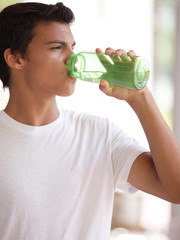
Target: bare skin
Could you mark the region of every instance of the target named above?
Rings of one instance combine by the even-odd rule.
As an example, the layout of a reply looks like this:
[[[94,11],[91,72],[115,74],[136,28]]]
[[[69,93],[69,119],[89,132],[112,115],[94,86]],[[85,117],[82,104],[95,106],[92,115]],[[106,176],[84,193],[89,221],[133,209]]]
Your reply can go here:
[[[38,24],[35,29],[35,35],[28,47],[25,58],[18,54],[12,54],[10,49],[7,49],[4,54],[5,59],[10,69],[11,76],[10,81],[10,99],[5,109],[6,113],[16,120],[22,123],[35,126],[39,126],[47,124],[53,121],[60,115],[56,103],[56,96],[69,96],[74,92],[76,80],[68,75],[66,66],[68,57],[73,53],[73,48],[75,43],[69,25],[55,22],[47,24]],[[101,80],[100,89],[107,95],[121,100],[125,100],[136,113],[143,127],[149,143],[151,152],[141,154],[135,161],[131,169],[128,180],[132,185],[141,190],[159,197],[174,203],[180,203],[180,179],[179,175],[180,169],[180,147],[172,133],[165,122],[150,92],[147,87],[138,91],[125,89],[117,87],[110,87],[105,80]],[[115,50],[111,48],[107,48],[105,54],[123,55],[121,54],[136,55],[133,51],[126,52],[121,49]],[[96,52],[103,52],[100,48]]]
[[[150,148],[151,153],[143,153],[136,159],[131,169],[128,180],[130,184],[143,191],[175,203],[180,203],[180,179],[179,175],[180,169],[180,147],[174,136],[162,116],[150,92],[147,87],[139,91],[130,90],[117,87],[110,87],[106,81],[102,79],[100,86],[100,90],[103,91],[106,95],[114,97],[121,100],[125,100],[136,113],[141,123],[147,138]],[[114,53],[114,55],[119,56],[123,54],[134,55],[136,54],[132,51],[126,52],[122,49],[115,50],[111,48],[107,48],[105,52],[106,54],[110,54]],[[97,49],[96,52],[102,52],[102,49]]]
[[[43,125],[53,121],[60,115],[56,104],[56,95],[63,96],[69,96],[74,92],[76,79],[69,76],[66,69],[66,62],[68,58],[73,52],[73,48],[75,43],[69,26],[68,24],[63,24],[54,22],[49,24],[39,24],[35,29],[36,34],[29,45],[24,59],[20,54],[12,55],[10,49],[6,50],[4,55],[7,63],[11,69],[10,90],[10,98],[6,108],[5,109],[6,113],[8,114],[16,120],[23,123],[31,125]]]

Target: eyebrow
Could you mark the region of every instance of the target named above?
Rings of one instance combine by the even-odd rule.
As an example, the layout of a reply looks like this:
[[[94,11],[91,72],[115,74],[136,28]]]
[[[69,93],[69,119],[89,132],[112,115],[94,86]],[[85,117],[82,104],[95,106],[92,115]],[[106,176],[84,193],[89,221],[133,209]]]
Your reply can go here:
[[[45,45],[56,44],[60,44],[64,46],[68,45],[67,44],[66,42],[58,40],[52,40],[54,41],[50,41],[46,43],[45,44]],[[76,45],[76,42],[75,42],[71,45],[74,46]]]

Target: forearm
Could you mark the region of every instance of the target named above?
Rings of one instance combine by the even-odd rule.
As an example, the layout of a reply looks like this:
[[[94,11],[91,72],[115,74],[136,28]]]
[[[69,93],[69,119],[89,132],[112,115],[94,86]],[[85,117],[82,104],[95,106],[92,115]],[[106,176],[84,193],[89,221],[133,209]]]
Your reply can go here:
[[[167,191],[172,191],[174,195],[176,192],[180,190],[180,179],[179,175],[180,171],[180,147],[174,136],[172,132],[169,128],[162,116],[149,90],[147,88],[139,94],[138,94],[132,99],[128,102],[137,115],[141,123],[147,138],[150,148],[155,167],[160,181],[162,185]]]
[[[151,152],[150,154],[146,153],[140,155],[134,162],[131,168],[128,180],[132,185],[141,190],[173,202],[180,203],[180,179],[179,175],[180,171],[180,147],[173,134],[167,125],[160,112],[150,92],[147,87],[139,91],[135,91],[130,89],[111,86],[104,80],[102,78],[99,88],[103,92],[108,96],[127,101],[137,115],[144,129],[150,148]],[[115,50],[111,48],[107,48],[105,52],[106,55],[114,54],[114,56],[119,56],[127,53],[122,49]],[[134,51],[129,51],[127,55],[135,55]],[[103,52],[99,48],[96,52]]]

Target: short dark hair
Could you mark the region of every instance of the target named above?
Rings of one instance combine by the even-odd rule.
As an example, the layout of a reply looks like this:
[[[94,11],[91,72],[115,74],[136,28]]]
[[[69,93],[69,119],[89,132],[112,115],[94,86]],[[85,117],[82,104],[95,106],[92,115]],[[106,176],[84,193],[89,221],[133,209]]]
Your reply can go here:
[[[72,23],[75,19],[74,15],[71,9],[67,7],[61,2],[54,4],[47,4],[35,2],[27,2],[25,3],[17,3],[9,6],[4,9],[0,12],[0,78],[3,83],[3,87],[9,87],[9,82],[10,74],[9,69],[4,58],[4,51],[8,48],[10,48],[12,53],[19,53],[23,56],[25,55],[28,44],[31,42],[34,35],[34,29],[39,22],[45,23],[54,21],[68,24]]]

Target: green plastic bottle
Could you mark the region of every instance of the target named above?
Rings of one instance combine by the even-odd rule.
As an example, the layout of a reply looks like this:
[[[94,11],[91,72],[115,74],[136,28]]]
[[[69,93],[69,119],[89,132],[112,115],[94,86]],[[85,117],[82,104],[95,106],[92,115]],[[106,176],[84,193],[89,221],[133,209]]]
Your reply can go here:
[[[78,79],[93,82],[100,83],[100,79],[104,79],[109,82],[110,86],[117,86],[137,90],[142,89],[146,85],[149,78],[149,65],[147,61],[141,57],[137,56],[133,56],[123,55],[120,56],[108,55],[101,53],[81,52],[77,54],[72,54],[69,58],[67,64],[67,70],[70,75]]]

